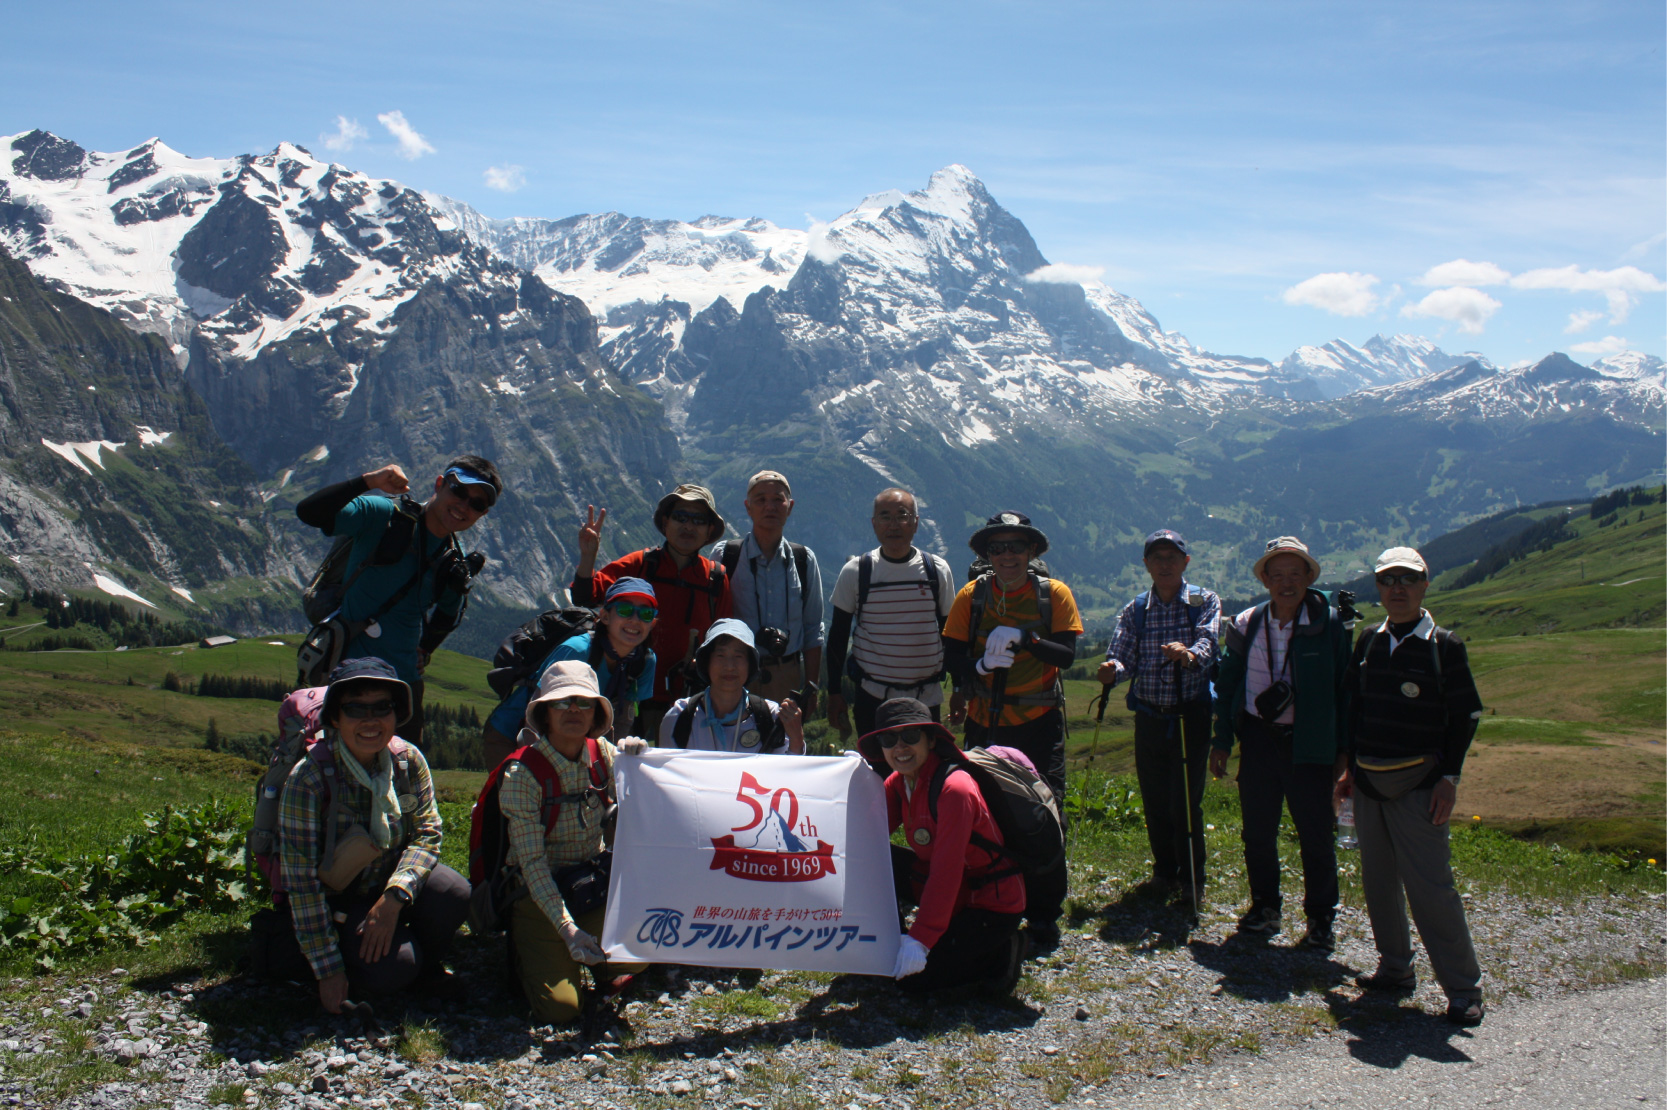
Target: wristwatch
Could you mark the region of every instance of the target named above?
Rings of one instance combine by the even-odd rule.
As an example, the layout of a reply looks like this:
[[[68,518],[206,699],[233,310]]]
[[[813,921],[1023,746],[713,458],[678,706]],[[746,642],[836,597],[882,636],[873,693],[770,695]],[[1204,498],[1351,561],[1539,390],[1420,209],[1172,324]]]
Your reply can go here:
[[[1445,780],[1456,787],[1460,781],[1460,776],[1456,774],[1450,774],[1442,776]]]
[[[410,893],[403,888],[394,886],[390,886],[385,889],[385,894],[404,905],[410,905],[412,900]]]

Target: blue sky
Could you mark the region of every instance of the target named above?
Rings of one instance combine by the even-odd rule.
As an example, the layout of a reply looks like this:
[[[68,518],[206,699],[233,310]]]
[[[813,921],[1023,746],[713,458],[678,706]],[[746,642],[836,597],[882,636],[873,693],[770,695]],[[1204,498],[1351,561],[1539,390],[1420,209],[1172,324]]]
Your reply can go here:
[[[1667,19],[1662,3],[1337,3],[782,3],[394,3],[19,5],[0,44],[0,134],[41,126],[99,150],[125,149],[153,135],[194,156],[263,152],[286,138],[363,171],[462,198],[491,215],[559,216],[610,209],[648,217],[763,216],[788,227],[831,218],[874,191],[918,188],[942,164],[966,163],[1029,229],[1050,261],[1089,267],[1206,349],[1280,359],[1298,345],[1405,330],[1508,364],[1563,349],[1586,361],[1617,346],[1663,355],[1667,265]],[[341,116],[359,126],[351,148],[325,149]],[[379,117],[395,113],[418,135],[402,146]]]

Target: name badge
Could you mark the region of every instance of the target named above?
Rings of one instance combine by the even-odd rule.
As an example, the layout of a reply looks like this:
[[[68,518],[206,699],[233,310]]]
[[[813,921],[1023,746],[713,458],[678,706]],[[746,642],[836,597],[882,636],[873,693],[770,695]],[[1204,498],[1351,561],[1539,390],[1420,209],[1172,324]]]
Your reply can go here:
[[[738,744],[742,747],[749,748],[757,747],[761,741],[761,734],[756,730],[750,729],[741,734],[738,740]]]
[[[398,799],[399,806],[402,814],[409,814],[416,810],[418,803],[418,797],[413,794],[399,794]]]
[[[378,622],[373,621],[365,627],[364,634],[373,639],[381,637],[382,631]]]
[[[917,828],[912,834],[912,838],[915,844],[922,846],[926,846],[931,842],[932,836],[931,832],[925,828]]]
[[[1407,681],[1402,684],[1400,688],[1401,692],[1406,696],[1410,698],[1415,698],[1419,696],[1421,692],[1419,685],[1411,681]]]

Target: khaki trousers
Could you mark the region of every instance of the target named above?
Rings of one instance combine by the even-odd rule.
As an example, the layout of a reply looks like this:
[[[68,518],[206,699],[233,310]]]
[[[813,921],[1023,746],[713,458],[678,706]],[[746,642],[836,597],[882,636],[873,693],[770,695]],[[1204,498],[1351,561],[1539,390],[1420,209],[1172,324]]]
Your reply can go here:
[[[514,904],[511,916],[511,954],[513,971],[538,1021],[542,1023],[567,1023],[580,1017],[582,995],[581,964],[574,959],[552,923],[531,897],[525,897]],[[591,969],[595,983],[606,985],[616,976],[640,973],[649,965],[638,963],[604,963]],[[599,939],[604,928],[605,907],[600,907],[575,919],[579,927]]]
[[[760,679],[748,684],[748,692],[778,703],[789,694],[803,686],[803,666],[802,659],[778,663],[764,668],[770,672],[771,679],[767,684]]]
[[[1358,789],[1353,792],[1362,879],[1374,940],[1384,972],[1397,976],[1411,974],[1414,956],[1408,919],[1408,905],[1438,982],[1450,999],[1479,999],[1481,974],[1460,896],[1457,892],[1450,862],[1449,824],[1434,825],[1430,818],[1432,789],[1415,789],[1391,801],[1379,802]]]

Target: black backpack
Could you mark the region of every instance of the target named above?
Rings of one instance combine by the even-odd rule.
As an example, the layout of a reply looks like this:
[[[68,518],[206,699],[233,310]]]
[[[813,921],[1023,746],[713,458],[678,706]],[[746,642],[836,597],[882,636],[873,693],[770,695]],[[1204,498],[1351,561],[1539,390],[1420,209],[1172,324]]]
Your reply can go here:
[[[580,606],[548,610],[519,627],[501,642],[492,660],[492,668],[487,675],[488,684],[501,700],[509,697],[517,687],[528,681],[553,649],[568,639],[592,631],[596,625],[597,612]]]
[[[1007,861],[1008,866],[968,880],[976,888],[1012,875],[1039,876],[1060,869],[1065,859],[1065,838],[1057,801],[1044,781],[1033,770],[981,747],[946,756],[940,751],[941,762],[928,788],[928,810],[935,823],[938,818],[938,804],[945,779],[956,770],[971,775],[1004,839],[999,845],[974,831],[971,842]]]
[[[747,696],[747,710],[755,725],[770,722],[768,730],[761,730],[761,738],[758,751],[764,753],[780,750],[786,745],[785,727],[771,714],[767,700],[750,692]],[[696,699],[690,697],[673,724],[672,738],[678,749],[687,749],[691,739]]]
[[[339,609],[346,595],[363,572],[372,567],[388,566],[399,562],[411,548],[423,508],[421,503],[407,495],[396,499],[395,508],[371,556],[344,579],[345,570],[354,542],[354,536],[338,536],[303,593],[303,611],[311,625],[321,624]],[[383,607],[383,612],[395,605],[417,584],[414,580],[407,584]]]

